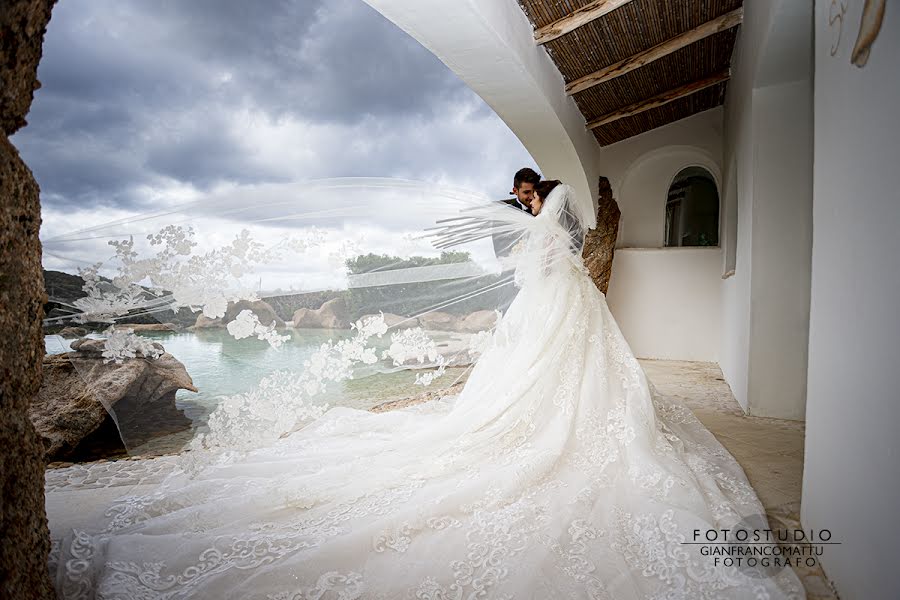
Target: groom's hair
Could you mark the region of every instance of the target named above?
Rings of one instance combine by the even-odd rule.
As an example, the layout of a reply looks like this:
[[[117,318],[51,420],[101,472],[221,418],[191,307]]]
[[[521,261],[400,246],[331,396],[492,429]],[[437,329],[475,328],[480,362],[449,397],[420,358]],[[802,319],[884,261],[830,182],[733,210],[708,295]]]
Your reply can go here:
[[[526,167],[521,169],[514,174],[514,188],[519,188],[524,183],[530,183],[534,185],[538,184],[540,181],[540,175],[532,169]]]

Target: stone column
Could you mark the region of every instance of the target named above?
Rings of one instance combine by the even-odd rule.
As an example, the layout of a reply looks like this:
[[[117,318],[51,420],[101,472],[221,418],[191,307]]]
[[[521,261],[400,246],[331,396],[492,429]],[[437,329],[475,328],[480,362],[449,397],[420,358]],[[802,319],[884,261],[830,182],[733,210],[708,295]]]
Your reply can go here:
[[[39,389],[44,348],[41,324],[45,299],[41,263],[39,187],[8,137],[25,125],[34,90],[39,86],[36,75],[44,35],[55,0],[1,0],[0,5],[0,176],[0,348],[0,538],[0,598],[55,598],[46,564],[50,545],[44,505],[44,475],[43,448],[27,416],[27,405]]]
[[[619,220],[621,214],[617,204],[612,195],[612,190],[608,179],[600,176],[599,187],[597,222],[596,228],[590,230],[586,236],[582,255],[584,263],[587,267],[593,280],[602,293],[607,294],[610,277]]]

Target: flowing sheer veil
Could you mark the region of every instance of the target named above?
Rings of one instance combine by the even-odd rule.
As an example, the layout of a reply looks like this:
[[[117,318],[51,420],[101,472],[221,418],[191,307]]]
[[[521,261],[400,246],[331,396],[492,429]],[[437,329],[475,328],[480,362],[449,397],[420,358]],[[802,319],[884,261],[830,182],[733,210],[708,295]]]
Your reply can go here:
[[[581,268],[580,255],[586,230],[592,223],[592,211],[578,202],[570,185],[556,186],[537,218],[471,191],[410,181],[379,179],[337,179],[225,189],[197,200],[44,239],[45,268],[48,272],[47,352],[63,355],[80,379],[80,385],[106,408],[130,454],[183,451],[204,460],[269,444],[302,427],[352,394],[372,404],[420,396],[438,397],[465,380],[500,319],[523,285],[537,285],[557,268]],[[176,359],[162,352],[195,339],[205,343],[223,364],[204,381],[185,379]],[[72,325],[92,332],[75,342]],[[189,377],[196,364],[181,359]],[[145,369],[135,376],[135,363]]]
[[[410,597],[623,598],[800,598],[803,589],[792,569],[751,571],[715,562],[695,541],[698,533],[765,524],[764,509],[738,463],[685,405],[655,393],[581,261],[588,211],[564,183],[551,191],[537,217],[465,190],[386,180],[333,180],[222,191],[198,201],[47,239],[46,267],[80,271],[81,279],[57,274],[47,340],[75,350],[49,359],[52,369],[76,374],[65,382],[103,403],[131,453],[178,452],[177,456],[47,470],[48,506],[77,506],[77,529],[50,524],[59,552],[51,560],[62,597],[266,598],[344,596]],[[135,318],[175,324],[175,333],[129,331]],[[71,320],[102,333],[73,342],[58,328]],[[379,402],[400,408],[377,414],[364,410]],[[176,428],[179,410],[190,417],[187,427]],[[95,259],[107,247],[108,260]]]

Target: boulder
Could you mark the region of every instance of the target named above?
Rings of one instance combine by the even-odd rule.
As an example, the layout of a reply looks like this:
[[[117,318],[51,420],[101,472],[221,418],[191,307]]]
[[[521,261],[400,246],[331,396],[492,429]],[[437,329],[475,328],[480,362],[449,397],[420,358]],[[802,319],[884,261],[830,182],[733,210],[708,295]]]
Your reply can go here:
[[[131,329],[136,333],[144,331],[176,331],[181,328],[173,323],[151,323],[141,324],[118,323],[114,326],[118,329]]]
[[[441,331],[459,331],[462,324],[462,319],[455,315],[449,313],[438,311],[434,311],[422,315],[418,318],[419,324],[423,329]]]
[[[285,323],[277,314],[270,304],[264,301],[255,301],[241,300],[241,301],[229,303],[224,318],[210,318],[200,313],[197,317],[195,324],[187,328],[191,332],[199,329],[222,328],[226,327],[228,323],[232,321],[244,310],[251,310],[257,317],[260,323],[267,326],[274,322],[278,328],[284,327]],[[177,329],[176,324],[161,324],[171,326],[164,329]],[[127,327],[134,327],[131,325],[123,325]]]
[[[349,312],[346,301],[342,298],[335,298],[326,302],[318,309],[309,309],[301,308],[293,313],[293,327],[298,328],[331,329],[346,329],[350,327]]]
[[[106,343],[106,339],[80,338],[70,344],[70,349],[74,352],[78,352],[93,355],[101,355],[105,349]],[[166,353],[163,345],[157,342],[152,342],[152,347],[157,351],[161,353]]]
[[[463,318],[459,326],[459,331],[470,333],[476,333],[482,331],[493,329],[497,322],[497,313],[491,310],[475,311]]]
[[[207,317],[201,313],[199,314],[195,323],[193,326],[188,327],[189,332],[197,329],[220,328],[225,326],[225,324],[221,318],[215,318],[215,319]]]
[[[164,353],[156,359],[140,356],[117,363],[104,361],[105,340],[82,338],[72,343],[72,352],[45,356],[43,362],[43,384],[29,406],[29,416],[44,445],[45,460],[88,460],[120,454],[125,450],[123,437],[134,447],[157,437],[189,429],[192,423],[175,404],[175,396],[178,389],[197,391],[184,366],[158,343],[152,345]],[[111,418],[107,406],[115,413],[116,421]]]
[[[59,331],[59,335],[65,338],[76,338],[85,336],[88,332],[86,328],[80,327],[68,326]]]
[[[318,314],[316,309],[301,308],[296,310],[293,314],[291,323],[294,328],[322,328]]]
[[[274,321],[277,327],[281,328],[285,326],[284,322],[277,314],[271,305],[264,301],[260,300],[256,301],[241,300],[229,304],[223,321],[223,326],[237,318],[238,314],[247,309],[251,310],[257,317],[262,325],[269,326]]]

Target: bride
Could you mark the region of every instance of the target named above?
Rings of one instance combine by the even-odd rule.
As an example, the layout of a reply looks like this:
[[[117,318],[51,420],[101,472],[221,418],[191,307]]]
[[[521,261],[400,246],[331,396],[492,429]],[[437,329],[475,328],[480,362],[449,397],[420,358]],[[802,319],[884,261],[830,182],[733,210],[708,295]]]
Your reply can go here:
[[[703,550],[707,530],[727,530],[744,519],[765,512],[739,465],[685,406],[660,396],[646,378],[579,257],[588,225],[569,185],[543,181],[533,206],[536,218],[491,207],[490,223],[506,220],[526,232],[509,254],[519,292],[497,325],[461,392],[383,414],[339,407],[294,426],[260,446],[226,452],[196,468],[172,467],[150,492],[122,498],[108,508],[104,521],[68,533],[52,563],[61,598],[355,599],[636,599],[803,598],[803,587],[790,567],[764,575],[729,565]],[[482,214],[444,223],[430,234],[438,246],[486,235]],[[372,318],[356,325],[361,330],[384,332],[384,318]],[[203,455],[200,446],[212,443],[213,419],[209,436],[188,454]]]

